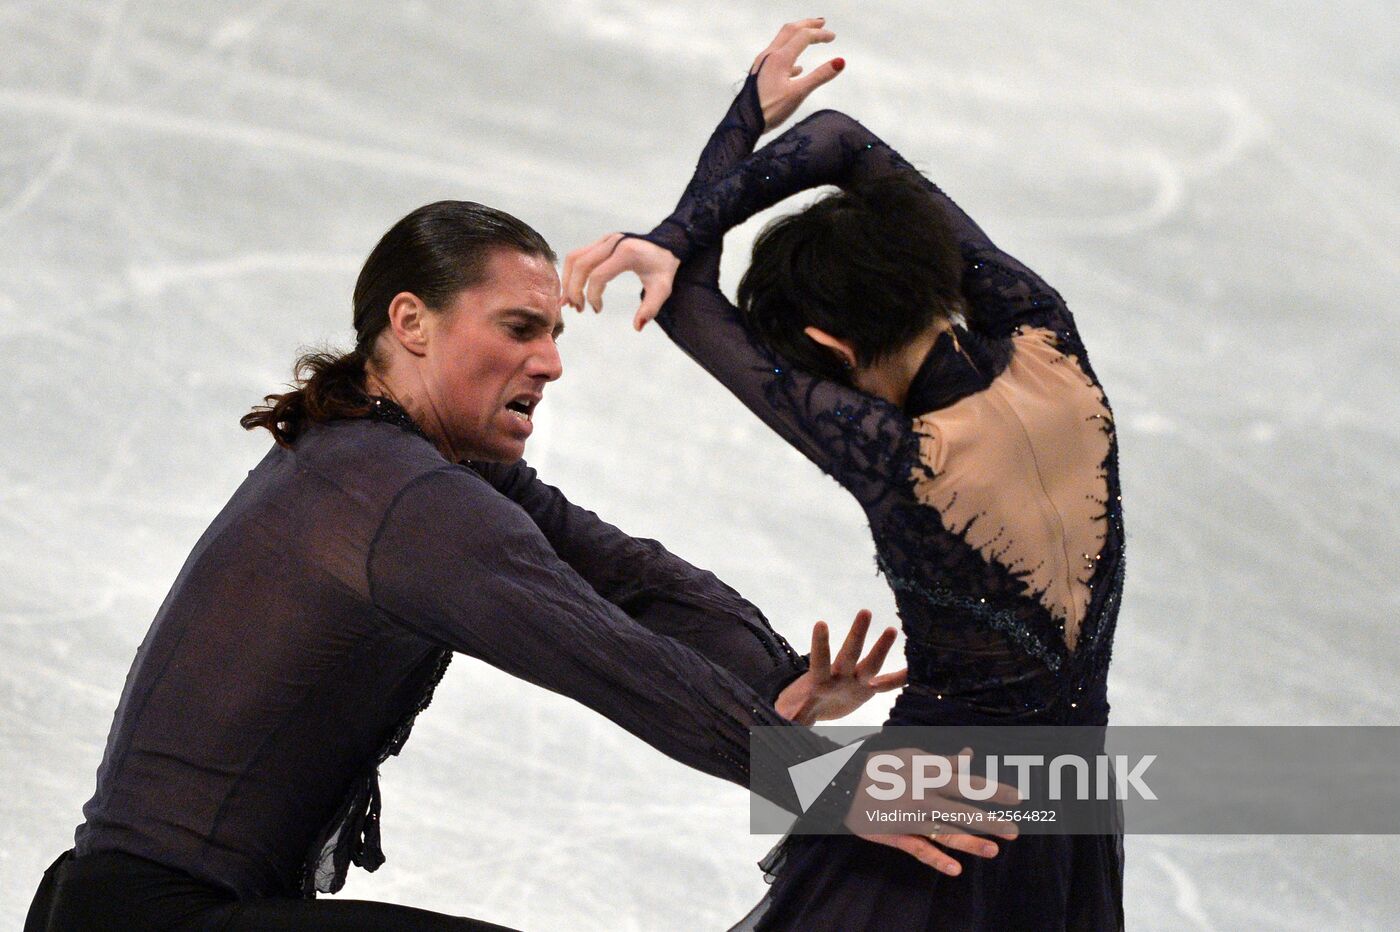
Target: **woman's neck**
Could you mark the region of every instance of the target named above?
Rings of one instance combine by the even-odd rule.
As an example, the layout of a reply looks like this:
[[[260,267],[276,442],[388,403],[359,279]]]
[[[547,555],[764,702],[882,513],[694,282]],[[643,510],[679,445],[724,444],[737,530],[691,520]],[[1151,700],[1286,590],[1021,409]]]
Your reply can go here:
[[[859,388],[884,399],[901,408],[905,406],[912,383],[930,351],[943,332],[951,329],[951,323],[942,319],[879,363],[861,371]]]

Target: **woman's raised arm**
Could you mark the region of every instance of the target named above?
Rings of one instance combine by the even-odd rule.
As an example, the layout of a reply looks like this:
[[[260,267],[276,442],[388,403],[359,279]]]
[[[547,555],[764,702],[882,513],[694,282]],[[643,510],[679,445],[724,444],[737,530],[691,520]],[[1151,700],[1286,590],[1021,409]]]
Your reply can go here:
[[[762,79],[776,63],[770,59],[747,83],[706,147],[684,197],[669,216],[641,238],[666,250],[685,267],[683,272],[667,259],[627,245],[621,233],[605,237],[566,262],[565,301],[581,308],[585,298],[598,309],[605,283],[623,271],[637,271],[647,291],[634,323],[639,328],[656,316],[671,290],[673,276],[682,275],[695,282],[718,285],[719,246],[727,230],[798,192],[825,185],[849,188],[861,182],[899,173],[915,179],[935,201],[957,240],[964,259],[964,283],[969,327],[1000,337],[1018,325],[1041,326],[1072,332],[1075,325],[1060,295],[1028,267],[996,247],[984,231],[950,197],[874,133],[850,116],[834,110],[818,111],[756,152],[740,159],[738,140],[757,139],[770,104],[762,99]]]

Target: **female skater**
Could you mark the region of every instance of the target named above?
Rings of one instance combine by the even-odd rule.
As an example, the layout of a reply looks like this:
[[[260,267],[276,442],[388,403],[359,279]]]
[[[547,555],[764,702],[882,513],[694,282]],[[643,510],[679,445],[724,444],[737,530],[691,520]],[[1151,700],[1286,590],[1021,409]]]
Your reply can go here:
[[[755,62],[748,79],[710,141],[676,210],[647,235],[611,234],[565,258],[564,300],[581,311],[585,298],[599,311],[604,284],[625,270],[637,273],[645,288],[636,327],[655,316],[666,333],[764,421],[856,496],[869,518],[881,571],[893,589],[907,638],[909,683],[894,708],[890,724],[1106,724],[1106,671],[1123,582],[1123,536],[1113,419],[1070,313],[1057,292],[1003,251],[941,191],[870,131],[840,112],[819,111],[753,154],[756,139],[785,119],[809,91],[844,67],[838,58],[800,79],[795,57],[809,44],[834,38],[819,19],[790,24]],[[776,873],[774,887],[746,922],[760,929],[1108,929],[1121,927],[1121,834],[1087,836],[1022,836],[991,860],[965,860],[959,876],[933,874],[909,859],[846,837],[792,836],[766,866]],[[829,183],[842,190],[769,225],[758,237],[734,307],[717,287],[723,233],[793,193]]]
[[[651,541],[633,539],[570,503],[519,461],[546,384],[559,377],[559,282],[551,250],[538,233],[508,214],[467,202],[440,202],[415,211],[388,231],[366,262],[355,291],[355,351],[304,359],[306,380],[243,418],[244,427],[269,429],[277,441],[196,544],[141,646],[126,683],[76,845],[49,869],[31,908],[28,929],[472,929],[486,925],[396,905],[309,899],[341,888],[351,862],[372,870],[380,865],[378,765],[401,748],[454,650],[576,699],[677,759],[796,808],[784,763],[747,765],[748,728],[788,722],[769,701],[807,719],[843,713],[898,677],[876,681],[883,638],[865,660],[852,640],[838,658],[836,675],[803,667],[758,611],[711,575],[687,565]],[[804,729],[789,728],[791,763],[829,748]]]

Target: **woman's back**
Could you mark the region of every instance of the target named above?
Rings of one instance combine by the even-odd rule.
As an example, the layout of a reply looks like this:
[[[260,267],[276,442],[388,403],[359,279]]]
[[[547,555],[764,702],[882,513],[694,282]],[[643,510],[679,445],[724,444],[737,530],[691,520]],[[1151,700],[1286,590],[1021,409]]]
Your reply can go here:
[[[955,327],[936,344],[921,374],[937,370],[936,384],[923,386],[917,377],[907,406],[912,437],[906,466],[891,471],[889,491],[869,510],[881,568],[894,589],[909,640],[910,684],[944,709],[948,721],[961,721],[964,713],[1028,721],[1099,722],[1107,716],[1104,676],[1116,611],[1122,545],[1112,418],[1101,389],[1047,327],[1024,327],[996,340]]]
[[[937,510],[946,528],[961,530],[965,540],[985,558],[1023,574],[1024,585],[1065,627],[1066,645],[1073,648],[1091,598],[1090,578],[1105,538],[1109,415],[1101,393],[1070,358],[1055,349],[1053,332],[1041,329],[1019,330],[1012,341],[1015,348],[1007,368],[982,391],[914,419],[914,429],[921,437],[921,460],[928,471],[914,480],[918,500]]]

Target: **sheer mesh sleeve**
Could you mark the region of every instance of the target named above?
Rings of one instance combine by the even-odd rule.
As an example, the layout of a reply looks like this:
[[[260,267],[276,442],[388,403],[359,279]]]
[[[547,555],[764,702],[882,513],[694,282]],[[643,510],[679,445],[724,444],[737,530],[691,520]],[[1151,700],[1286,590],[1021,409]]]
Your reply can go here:
[[[782,688],[806,669],[806,663],[770,625],[762,612],[707,570],[699,569],[672,554],[655,540],[631,537],[587,510],[571,503],[559,490],[541,481],[524,460],[511,464],[477,464],[474,468],[495,488],[525,511],[562,561],[575,571],[591,588],[649,630],[676,639],[732,673],[771,702]]]
[[[462,468],[448,468],[421,475],[398,494],[371,546],[367,569],[374,606],[402,625],[453,650],[479,658],[508,673],[581,702],[682,763],[750,788],[791,811],[798,811],[786,767],[833,747],[797,725],[781,731],[790,738],[790,759],[749,772],[748,727],[788,724],[770,705],[732,675],[676,641],[647,631],[602,597],[562,560],[527,516],[476,475]]]
[[[671,296],[657,320],[674,342],[726,387],[771,428],[851,492],[865,507],[874,507],[890,490],[892,460],[906,453],[912,438],[908,420],[897,407],[880,399],[793,368],[745,330],[740,313],[716,286],[678,278]]]
[[[692,176],[672,216],[686,213],[693,205],[707,196],[707,189],[723,180],[752,153],[755,145],[764,132],[765,122],[757,89],[758,70],[747,76],[739,93],[703,148]],[[698,248],[683,257],[678,250],[683,247],[675,240],[676,228],[668,239],[655,232],[638,238],[648,239],[667,248],[682,258],[684,263],[678,274],[678,279],[702,282],[718,280],[723,235],[722,231],[708,246]]]
[[[756,91],[756,77],[751,75],[703,152],[690,186],[673,216],[644,237],[670,250],[683,260],[671,295],[657,321],[676,343],[778,433],[869,506],[888,493],[890,459],[908,442],[907,421],[896,407],[851,388],[795,370],[747,332],[737,310],[717,287],[722,234],[732,225],[794,192],[828,181],[832,176],[831,160],[816,152],[807,133],[829,140],[830,120],[823,124],[818,113],[752,156],[742,157],[762,133],[763,119]],[[787,174],[780,183],[771,175],[778,165],[787,165]],[[819,156],[814,162],[803,154]]]
[[[677,211],[707,187],[719,181],[750,154],[764,130],[765,125],[757,89],[758,71],[746,77],[742,87],[723,118],[711,135],[702,151],[694,172],[678,205]]]

